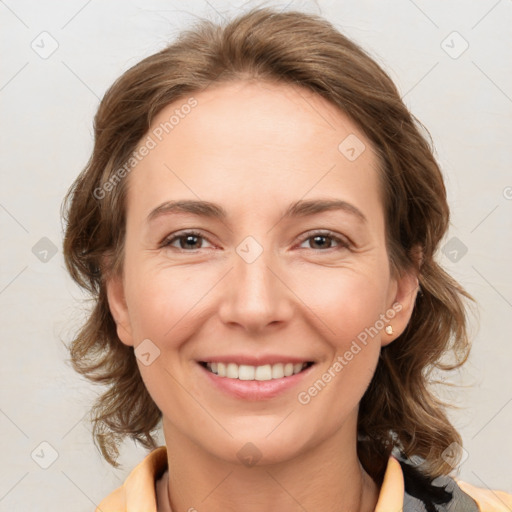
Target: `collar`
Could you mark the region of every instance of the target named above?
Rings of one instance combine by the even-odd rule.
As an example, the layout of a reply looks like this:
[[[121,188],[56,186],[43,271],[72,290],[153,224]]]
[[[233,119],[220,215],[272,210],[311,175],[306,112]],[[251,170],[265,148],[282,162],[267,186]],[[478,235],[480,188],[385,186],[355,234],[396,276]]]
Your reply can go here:
[[[155,482],[168,466],[166,446],[160,446],[151,452],[134,468],[126,479],[123,485],[114,491],[102,501],[95,512],[157,512]],[[391,455],[388,462],[376,507],[374,512],[401,511],[403,506],[404,486],[403,474],[399,462]]]
[[[165,445],[157,448],[149,453],[130,473],[122,486],[118,488],[105,498],[96,509],[96,512],[157,512],[155,484],[157,480],[167,468],[167,450]],[[404,501],[405,494],[404,477],[400,462],[391,454],[388,461],[377,504],[373,512],[405,512],[404,507],[408,510],[418,510],[414,504],[411,509]],[[457,479],[453,481],[467,498],[471,497],[480,512],[512,512],[512,494],[501,491],[478,488]],[[447,510],[468,510],[466,503],[459,494],[456,498],[455,508],[449,503]]]

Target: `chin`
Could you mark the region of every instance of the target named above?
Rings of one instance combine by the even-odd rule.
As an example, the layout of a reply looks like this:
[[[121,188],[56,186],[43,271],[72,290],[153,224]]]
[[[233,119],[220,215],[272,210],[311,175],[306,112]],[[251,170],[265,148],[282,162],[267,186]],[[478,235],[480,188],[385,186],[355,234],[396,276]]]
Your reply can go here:
[[[224,438],[222,443],[209,439],[205,448],[211,452],[214,451],[213,455],[229,463],[249,467],[284,463],[293,459],[299,455],[305,448],[306,443],[302,440],[297,439],[297,430],[283,429],[278,436],[277,431],[270,434],[279,422],[273,424],[273,428],[265,431],[266,432],[252,430],[246,432],[242,435],[238,435],[231,431],[234,437],[229,439]]]

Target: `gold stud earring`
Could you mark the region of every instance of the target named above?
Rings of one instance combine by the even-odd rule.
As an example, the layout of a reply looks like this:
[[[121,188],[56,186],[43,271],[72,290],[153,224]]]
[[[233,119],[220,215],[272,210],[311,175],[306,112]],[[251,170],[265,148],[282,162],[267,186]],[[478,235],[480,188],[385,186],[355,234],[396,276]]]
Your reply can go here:
[[[391,325],[387,325],[389,326],[386,326],[385,330],[388,335],[394,334],[393,333],[393,329]]]

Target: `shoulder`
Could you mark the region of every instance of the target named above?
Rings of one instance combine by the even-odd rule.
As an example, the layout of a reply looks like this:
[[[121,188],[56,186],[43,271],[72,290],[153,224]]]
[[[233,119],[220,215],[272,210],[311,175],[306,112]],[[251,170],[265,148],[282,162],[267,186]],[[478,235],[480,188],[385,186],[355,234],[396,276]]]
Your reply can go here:
[[[102,500],[95,510],[95,512],[118,512],[126,510],[126,503],[125,494],[123,486],[120,486]]]
[[[402,469],[405,487],[403,512],[415,511],[422,512],[508,512],[512,511],[512,495],[501,491],[479,488],[449,476],[444,476],[431,480],[421,473],[411,460],[398,459]]]
[[[512,511],[512,495],[503,491],[497,490],[483,489],[462,481],[457,480],[458,487],[464,492],[472,497],[478,504],[482,512],[508,512]]]
[[[156,492],[155,488],[156,482],[160,475],[167,467],[167,452],[165,446],[160,446],[148,454],[130,473],[123,484],[103,499],[97,507],[95,512],[122,512],[143,510],[149,512],[156,512],[157,508],[156,501]]]

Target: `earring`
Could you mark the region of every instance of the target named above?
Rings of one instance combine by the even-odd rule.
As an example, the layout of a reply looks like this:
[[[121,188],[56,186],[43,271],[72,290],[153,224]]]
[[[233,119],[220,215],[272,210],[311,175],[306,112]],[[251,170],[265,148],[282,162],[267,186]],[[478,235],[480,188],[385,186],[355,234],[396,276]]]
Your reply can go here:
[[[386,326],[385,330],[388,335],[394,334],[393,333],[393,329],[391,325],[387,325],[389,326]]]

